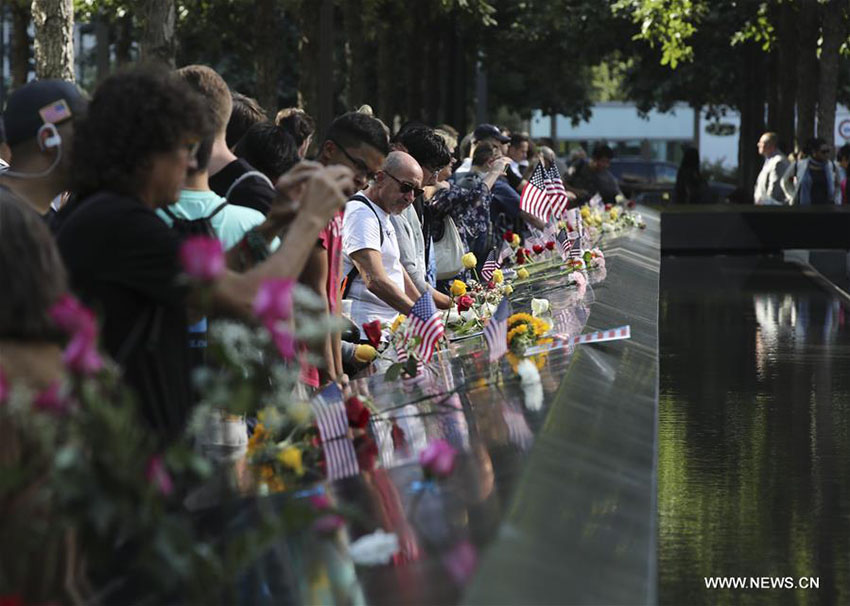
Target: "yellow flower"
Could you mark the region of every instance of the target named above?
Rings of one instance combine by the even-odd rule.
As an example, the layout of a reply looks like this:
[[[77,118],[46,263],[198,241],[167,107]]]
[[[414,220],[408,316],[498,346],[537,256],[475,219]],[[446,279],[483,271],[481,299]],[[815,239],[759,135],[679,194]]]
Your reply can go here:
[[[524,334],[526,333],[528,329],[528,325],[526,324],[521,324],[519,325],[513,329],[513,332],[515,332],[515,334]]]
[[[503,273],[502,270],[498,269],[492,272],[492,281],[497,284],[502,283],[504,279]]]
[[[582,218],[586,220],[590,218],[591,214],[590,207],[587,205],[581,207],[580,213],[582,217]]]
[[[451,285],[450,291],[452,295],[456,297],[462,296],[467,293],[467,288],[466,284],[462,281],[458,280],[454,280]]]
[[[527,269],[523,268],[520,268],[517,272],[517,277],[520,279],[525,279],[529,277],[529,273]]]
[[[391,332],[395,333],[401,325],[406,319],[406,316],[403,314],[399,314],[395,319],[392,324],[390,328]]]
[[[373,346],[366,344],[356,345],[354,356],[356,361],[363,363],[368,363],[374,360],[377,356],[377,350]]]
[[[300,449],[294,446],[288,446],[281,451],[278,455],[278,459],[282,464],[291,469],[299,476],[304,475],[304,469],[302,459],[302,453]]]
[[[287,411],[293,422],[299,425],[305,424],[311,417],[312,410],[309,404],[303,401],[298,401],[288,404]]]
[[[464,267],[468,269],[474,268],[477,264],[477,260],[474,254],[469,252],[462,256],[462,262]]]
[[[610,214],[610,218],[615,221],[618,219],[620,210],[616,207],[612,207],[609,213]]]
[[[512,248],[516,248],[520,245],[521,240],[519,235],[515,233],[511,242],[510,241],[510,245]]]
[[[510,285],[506,285],[503,291],[505,296],[511,295],[513,291],[513,287]]]
[[[511,326],[521,322],[526,323],[533,323],[534,318],[530,314],[524,313],[517,313],[510,316],[508,320],[508,325]]]

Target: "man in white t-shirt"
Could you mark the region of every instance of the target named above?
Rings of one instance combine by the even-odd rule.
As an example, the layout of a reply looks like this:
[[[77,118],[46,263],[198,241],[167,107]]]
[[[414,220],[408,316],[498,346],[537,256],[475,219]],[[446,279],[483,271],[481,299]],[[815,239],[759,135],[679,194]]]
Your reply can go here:
[[[343,255],[343,275],[346,279],[344,298],[352,300],[351,317],[361,330],[361,340],[366,338],[362,324],[376,320],[389,324],[399,313],[408,314],[420,294],[401,263],[398,241],[390,216],[399,214],[412,203],[415,197],[422,194],[422,169],[413,157],[404,152],[394,151],[387,156],[383,166],[369,187],[350,199],[346,205],[342,231]]]

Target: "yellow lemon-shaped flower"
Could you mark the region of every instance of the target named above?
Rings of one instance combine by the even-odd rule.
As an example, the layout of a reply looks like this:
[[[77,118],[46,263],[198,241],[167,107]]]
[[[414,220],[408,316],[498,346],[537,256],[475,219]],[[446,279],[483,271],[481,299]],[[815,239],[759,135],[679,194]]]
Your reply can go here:
[[[377,356],[377,350],[373,346],[366,344],[356,345],[354,356],[356,361],[362,363],[368,363],[374,360]]]
[[[279,461],[285,466],[293,470],[299,476],[303,475],[304,469],[302,459],[302,453],[300,449],[294,446],[288,446],[281,451],[278,455]]]
[[[459,280],[454,280],[451,285],[450,291],[452,295],[456,297],[463,296],[467,291],[467,286],[463,281]]]
[[[506,285],[504,288],[503,292],[505,296],[511,295],[513,291],[513,287],[510,285]]]
[[[613,207],[610,211],[610,218],[615,221],[618,219],[620,210],[616,207]]]
[[[529,273],[527,269],[523,268],[520,268],[517,272],[517,277],[521,279],[525,279],[529,277]]]
[[[474,268],[477,264],[477,260],[474,254],[469,252],[462,256],[462,263],[465,268],[470,269]]]
[[[510,244],[512,248],[516,248],[520,245],[521,240],[519,235],[515,233],[512,240]]]
[[[312,410],[309,404],[303,401],[291,402],[287,407],[287,411],[293,422],[299,425],[303,424],[310,420],[312,414]]]
[[[503,282],[504,278],[502,270],[498,269],[494,271],[493,270],[492,277],[493,278],[491,278],[494,283],[498,284]]]
[[[395,319],[392,324],[390,328],[391,332],[395,333],[401,325],[406,319],[406,316],[403,314],[399,314]]]
[[[591,216],[591,212],[589,206],[586,205],[581,207],[580,213],[583,219],[587,219]]]

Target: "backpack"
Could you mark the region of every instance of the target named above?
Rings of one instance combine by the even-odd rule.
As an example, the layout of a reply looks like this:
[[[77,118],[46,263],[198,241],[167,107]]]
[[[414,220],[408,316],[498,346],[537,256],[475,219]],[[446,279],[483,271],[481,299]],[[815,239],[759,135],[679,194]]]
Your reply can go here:
[[[242,174],[236,179],[234,181],[227,190],[224,196],[225,200],[229,202],[230,195],[238,185],[247,179],[252,178],[257,178],[269,185],[270,188],[274,189],[274,185],[270,179],[262,172],[256,170],[252,170]]]
[[[211,219],[220,212],[229,204],[225,201],[213,210],[211,214],[205,217],[194,219],[188,219],[177,217],[166,207],[161,208],[172,221],[172,229],[180,235],[182,239],[194,236],[206,236],[217,239],[218,237],[211,223]]]

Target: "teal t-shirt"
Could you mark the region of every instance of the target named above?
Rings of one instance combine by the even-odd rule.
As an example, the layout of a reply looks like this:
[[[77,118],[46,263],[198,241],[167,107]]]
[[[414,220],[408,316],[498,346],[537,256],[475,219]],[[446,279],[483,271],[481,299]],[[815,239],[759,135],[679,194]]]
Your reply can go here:
[[[263,223],[265,216],[259,211],[246,207],[228,204],[209,221],[226,251],[240,242],[249,230]],[[177,217],[189,220],[204,218],[212,214],[225,200],[213,191],[184,190],[176,203],[168,207],[169,211]],[[171,227],[173,220],[161,209],[157,209],[157,215]],[[271,250],[277,249],[280,243],[276,237],[269,246]]]

